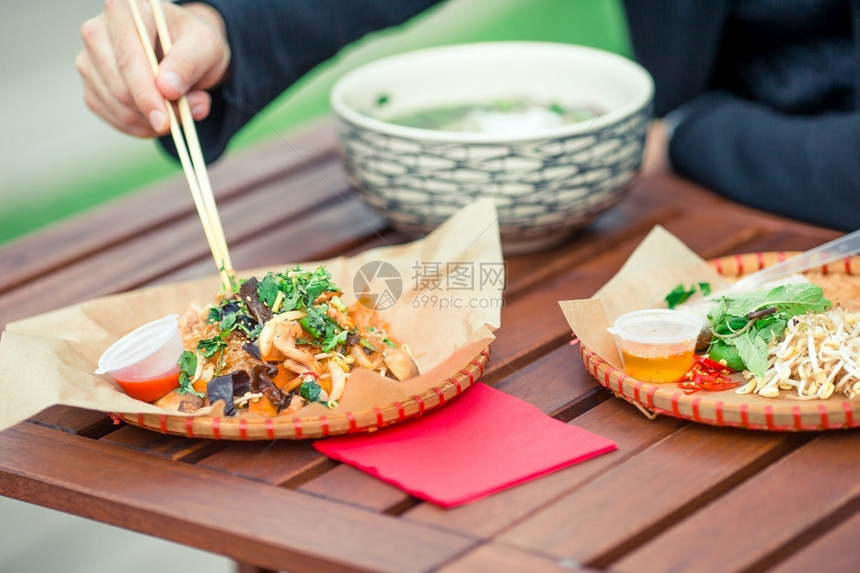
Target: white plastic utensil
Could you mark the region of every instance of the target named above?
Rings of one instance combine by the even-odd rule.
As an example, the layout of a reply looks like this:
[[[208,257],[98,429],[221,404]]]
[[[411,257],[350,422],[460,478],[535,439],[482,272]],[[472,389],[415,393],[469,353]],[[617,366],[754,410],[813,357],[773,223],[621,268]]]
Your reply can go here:
[[[846,258],[860,252],[860,229],[844,236],[809,250],[801,254],[753,273],[732,284],[729,288],[729,292],[751,291],[764,284],[800,272]]]

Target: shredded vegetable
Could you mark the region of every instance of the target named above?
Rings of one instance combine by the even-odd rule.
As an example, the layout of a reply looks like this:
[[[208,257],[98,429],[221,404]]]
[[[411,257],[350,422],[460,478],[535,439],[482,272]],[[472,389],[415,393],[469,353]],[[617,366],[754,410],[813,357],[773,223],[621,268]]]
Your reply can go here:
[[[835,393],[843,394],[851,400],[860,394],[860,313],[851,313],[838,306],[826,312],[796,316],[789,321],[783,336],[775,338],[768,346],[767,369],[761,377],[746,373],[748,383],[735,391],[740,394],[754,393],[767,397],[777,397],[781,390],[797,392],[791,396],[797,399],[827,399]]]

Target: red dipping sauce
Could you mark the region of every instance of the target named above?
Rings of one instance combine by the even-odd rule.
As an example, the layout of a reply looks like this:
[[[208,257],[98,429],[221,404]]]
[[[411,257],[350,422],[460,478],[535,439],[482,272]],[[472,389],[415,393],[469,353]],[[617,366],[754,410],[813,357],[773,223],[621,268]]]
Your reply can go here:
[[[176,366],[168,372],[160,375],[139,380],[124,380],[115,376],[114,377],[115,382],[131,397],[146,402],[151,402],[163,396],[172,390],[179,387],[179,379],[180,367]]]

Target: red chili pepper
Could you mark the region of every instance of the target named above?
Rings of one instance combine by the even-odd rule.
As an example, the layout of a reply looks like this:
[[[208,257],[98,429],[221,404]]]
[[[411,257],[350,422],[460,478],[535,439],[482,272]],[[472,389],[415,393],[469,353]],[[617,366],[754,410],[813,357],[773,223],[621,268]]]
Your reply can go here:
[[[722,391],[734,388],[741,383],[732,381],[729,375],[733,370],[722,364],[706,357],[697,355],[694,363],[685,375],[682,380],[678,382],[679,388],[683,389],[686,394],[691,394],[701,390],[710,391]]]
[[[719,362],[713,360],[703,355],[696,355],[696,361],[708,368],[714,370],[730,372],[735,372],[730,367]]]

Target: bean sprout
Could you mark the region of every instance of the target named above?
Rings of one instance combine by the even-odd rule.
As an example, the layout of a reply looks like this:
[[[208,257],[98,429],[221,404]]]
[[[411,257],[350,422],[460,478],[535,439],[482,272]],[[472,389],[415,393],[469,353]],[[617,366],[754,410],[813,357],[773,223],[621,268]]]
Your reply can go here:
[[[762,377],[757,377],[745,372],[749,382],[737,390],[739,394],[754,393],[767,397],[777,397],[780,390],[796,390],[796,399],[826,399],[838,392],[852,399],[860,394],[860,313],[851,313],[838,306],[826,312],[796,317],[790,320],[784,335],[771,342],[768,349],[768,368]]]

